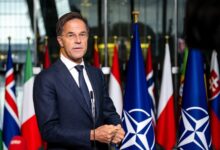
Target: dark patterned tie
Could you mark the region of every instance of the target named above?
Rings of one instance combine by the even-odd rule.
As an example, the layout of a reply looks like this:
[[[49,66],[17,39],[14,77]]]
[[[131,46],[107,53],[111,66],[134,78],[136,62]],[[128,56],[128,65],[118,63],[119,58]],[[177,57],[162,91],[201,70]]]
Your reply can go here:
[[[86,102],[88,105],[91,111],[91,100],[88,88],[86,84],[85,79],[83,75],[83,70],[84,66],[82,65],[78,65],[76,66],[75,67],[79,74],[79,79],[78,77],[79,81],[79,87],[83,95],[85,100],[86,100]]]

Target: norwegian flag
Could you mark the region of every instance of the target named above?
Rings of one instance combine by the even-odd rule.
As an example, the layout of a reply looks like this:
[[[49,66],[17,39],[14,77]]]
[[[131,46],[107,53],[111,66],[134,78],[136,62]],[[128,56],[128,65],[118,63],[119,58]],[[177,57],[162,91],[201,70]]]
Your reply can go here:
[[[150,99],[151,103],[151,113],[153,124],[156,125],[155,114],[156,109],[154,92],[155,91],[154,86],[155,88],[153,76],[154,74],[152,64],[152,59],[151,48],[151,44],[149,41],[149,46],[147,50],[146,61],[146,65],[145,69],[146,71],[146,76],[147,82],[148,92],[150,96],[151,100]]]
[[[18,110],[16,102],[15,89],[14,71],[13,67],[13,63],[11,54],[11,50],[10,39],[9,40],[9,46],[7,59],[6,70],[5,89],[5,101],[4,106],[3,125],[3,139],[4,149],[8,149],[10,142],[14,136],[19,135],[20,135],[20,125],[18,117]]]
[[[210,114],[211,132],[213,144],[213,146],[216,150],[219,149],[220,149],[220,112],[220,84],[219,69],[217,56],[217,52],[215,51],[213,51],[211,61],[210,73],[209,82],[209,94],[210,110]]]

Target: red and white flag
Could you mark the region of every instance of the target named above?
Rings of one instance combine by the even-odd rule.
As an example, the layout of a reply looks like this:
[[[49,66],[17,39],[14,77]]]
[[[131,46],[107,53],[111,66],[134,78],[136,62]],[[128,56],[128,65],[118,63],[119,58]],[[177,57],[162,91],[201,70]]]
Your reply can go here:
[[[155,106],[156,106],[155,103],[155,97],[154,93],[155,91],[154,86],[155,88],[154,83],[153,75],[154,75],[152,64],[152,59],[151,48],[151,44],[150,42],[147,50],[146,61],[146,66],[145,71],[146,69],[146,78],[147,82],[148,92],[150,96],[151,100],[150,99],[151,105],[151,115],[153,120],[154,126],[156,125],[155,114],[156,109]]]
[[[49,68],[51,64],[49,51],[47,42],[45,45],[44,59],[43,68],[45,69]]]
[[[98,67],[96,68],[100,68],[100,64],[99,51],[98,47],[97,38],[95,38],[94,48],[93,59],[93,66]]]
[[[175,117],[174,112],[175,114],[174,108],[174,104],[173,87],[172,78],[171,65],[170,52],[168,43],[166,43],[165,48],[165,56],[164,60],[162,78],[160,95],[159,100],[157,115],[156,135],[156,142],[160,145],[165,149],[168,150],[173,149],[176,143],[176,132]]]
[[[217,52],[215,51],[213,51],[211,60],[211,64],[209,82],[209,93],[210,111],[210,119],[211,129],[212,141],[213,147],[217,150],[219,150],[220,148],[220,82],[219,69],[217,56]]]
[[[122,94],[121,83],[120,74],[119,63],[118,54],[117,45],[115,45],[114,48],[114,52],[112,61],[112,65],[110,77],[109,84],[109,95],[113,101],[115,107],[117,112],[120,116],[121,118],[122,114],[123,104]]]
[[[21,129],[22,136],[25,140],[25,143],[27,143],[27,146],[28,150],[37,150],[41,148],[42,146],[42,142],[41,137],[38,126],[36,117],[35,112],[33,101],[33,88],[34,78],[32,68],[32,63],[31,59],[30,50],[27,50],[26,61],[25,68],[25,72],[24,77],[25,75],[24,91],[23,102],[22,113],[21,124],[22,122]]]

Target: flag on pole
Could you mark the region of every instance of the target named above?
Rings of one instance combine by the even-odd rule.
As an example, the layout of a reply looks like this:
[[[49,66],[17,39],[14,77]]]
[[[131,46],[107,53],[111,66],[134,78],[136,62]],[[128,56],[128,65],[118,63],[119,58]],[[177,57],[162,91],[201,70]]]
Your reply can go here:
[[[121,82],[120,75],[119,62],[118,53],[117,44],[115,44],[114,48],[114,52],[112,60],[113,63],[112,64],[111,72],[109,82],[109,95],[112,99],[117,112],[121,117],[122,115],[123,104],[122,95]]]
[[[148,39],[149,39],[148,45],[149,43],[146,56],[146,66],[145,68],[146,72],[146,76],[148,91],[149,94],[151,99],[150,100],[152,106],[151,107],[151,114],[153,121],[154,127],[156,124],[155,115],[156,107],[155,100],[155,96],[154,94],[155,90],[154,77],[153,79],[154,75],[152,64],[152,59],[151,48],[152,50],[150,39],[151,41],[151,37],[149,35]]]
[[[175,117],[173,88],[172,74],[171,69],[171,65],[170,52],[168,42],[167,42],[165,46],[165,55],[164,59],[162,77],[160,93],[158,108],[157,118],[156,131],[156,142],[164,148],[164,149],[169,150],[173,149],[176,143],[176,130]]]
[[[45,69],[49,68],[51,64],[50,59],[49,51],[48,46],[48,38],[46,35],[45,40],[45,46],[44,59],[43,68]]]
[[[133,35],[131,49],[130,57],[129,59],[126,79],[124,101],[124,105],[122,123],[123,127],[125,131],[125,137],[122,142],[121,150],[136,149],[151,150],[155,150],[155,143],[154,130],[152,122],[150,96],[147,91],[147,87],[146,76],[144,66],[144,61],[140,44],[139,34],[138,29],[138,24],[134,22],[133,27]]]
[[[184,51],[183,62],[181,66],[180,73],[181,74],[180,77],[180,82],[179,97],[179,102],[180,104],[182,100],[183,88],[184,84],[185,74],[186,67],[188,55],[188,48],[185,48]]]
[[[94,36],[94,41],[95,39],[94,43],[94,47],[93,60],[93,66],[98,67],[96,68],[100,68],[100,61],[99,56],[98,43],[97,42],[98,36]]]
[[[183,90],[185,77],[185,73],[187,61],[188,55],[188,48],[186,47],[185,46],[184,51],[183,62],[181,66],[180,73],[180,86],[179,90],[178,105],[178,114],[177,112],[178,118],[180,118],[181,107],[182,101]]]
[[[21,124],[22,122],[21,128],[22,136],[27,144],[28,150],[37,150],[42,146],[42,142],[38,126],[33,103],[33,96],[32,98],[33,92],[33,87],[34,79],[32,67],[31,55],[29,47],[26,53],[26,59],[24,77],[24,85],[23,90],[24,88],[22,113]]]
[[[219,69],[217,56],[217,52],[214,50],[212,54],[210,71],[209,84],[209,93],[210,111],[210,121],[211,127],[212,141],[213,147],[217,150],[219,150],[220,148],[220,82]]]
[[[210,126],[208,110],[206,90],[204,76],[204,67],[203,58],[200,50],[196,49],[190,49],[188,57],[186,70],[185,79],[183,90],[183,95],[180,124],[179,131],[180,138],[179,136],[178,148],[183,149],[188,149],[199,150],[204,149],[206,150],[211,149],[211,145]]]
[[[1,120],[1,124],[0,127],[1,125],[0,132],[0,150],[3,150],[3,146],[2,135],[2,122]]]
[[[18,113],[17,102],[16,104],[15,85],[14,73],[12,57],[11,51],[10,38],[9,39],[9,47],[8,51],[6,68],[5,87],[5,101],[4,105],[3,124],[3,139],[4,149],[8,149],[10,142],[14,136],[20,135],[20,125],[18,117],[19,117]]]

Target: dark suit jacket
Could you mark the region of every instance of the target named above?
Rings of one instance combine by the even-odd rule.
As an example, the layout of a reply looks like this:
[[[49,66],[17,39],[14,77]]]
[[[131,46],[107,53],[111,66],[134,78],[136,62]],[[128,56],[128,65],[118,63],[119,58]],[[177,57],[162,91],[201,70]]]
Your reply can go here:
[[[43,71],[38,75],[36,76],[34,84],[34,104],[37,118],[42,137],[48,144],[48,149],[59,150],[88,150],[93,149],[93,142],[90,141],[90,130],[94,128],[98,127],[104,124],[120,124],[120,117],[116,112],[112,101],[109,97],[103,74],[100,69],[97,69],[91,66],[86,65],[86,70],[92,86],[93,87],[96,103],[95,102],[96,110],[96,116],[94,124],[91,112],[82,95],[79,88],[69,71],[62,61],[60,59],[52,65],[49,69]],[[103,150],[107,149],[107,144],[102,144],[96,141],[96,148],[99,150]]]

